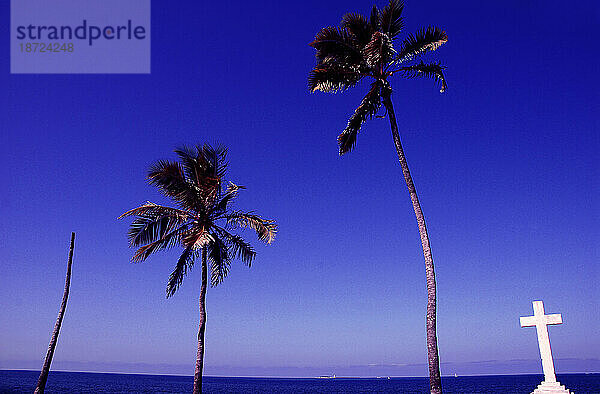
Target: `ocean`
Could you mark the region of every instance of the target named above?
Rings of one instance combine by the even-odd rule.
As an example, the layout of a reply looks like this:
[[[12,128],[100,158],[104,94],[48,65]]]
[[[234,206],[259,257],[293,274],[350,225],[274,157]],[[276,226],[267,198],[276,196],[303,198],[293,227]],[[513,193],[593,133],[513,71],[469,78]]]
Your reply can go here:
[[[208,376],[203,378],[203,391],[209,393],[392,393],[428,393],[428,378],[340,378],[328,379],[306,378],[254,378],[232,377],[212,377]],[[193,376],[145,375],[105,373],[70,372],[56,372],[50,371],[46,388],[46,393],[190,393],[192,388]],[[478,393],[531,393],[542,380],[542,375],[495,375],[491,376],[473,376],[443,377],[442,382],[445,393],[473,394]],[[39,371],[24,371],[0,370],[0,393],[32,393],[34,389],[39,375]],[[558,380],[575,394],[600,394],[600,374],[563,374],[557,376]]]

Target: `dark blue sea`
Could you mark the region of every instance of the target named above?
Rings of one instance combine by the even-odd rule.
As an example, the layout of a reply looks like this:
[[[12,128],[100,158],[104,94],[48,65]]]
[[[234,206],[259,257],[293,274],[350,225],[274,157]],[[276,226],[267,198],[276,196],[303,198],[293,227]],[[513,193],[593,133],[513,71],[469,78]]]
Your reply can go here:
[[[393,378],[389,379],[353,378],[320,379],[302,378],[250,378],[228,377],[204,377],[203,384],[204,392],[213,393],[428,393],[428,378]],[[192,391],[193,376],[146,375],[72,372],[50,372],[46,388],[46,393],[188,393]],[[487,376],[442,377],[444,393],[531,393],[542,380],[542,375],[495,375]],[[35,371],[22,371],[0,370],[0,393],[33,393],[39,373]],[[558,374],[558,380],[575,394],[600,393],[600,374]]]

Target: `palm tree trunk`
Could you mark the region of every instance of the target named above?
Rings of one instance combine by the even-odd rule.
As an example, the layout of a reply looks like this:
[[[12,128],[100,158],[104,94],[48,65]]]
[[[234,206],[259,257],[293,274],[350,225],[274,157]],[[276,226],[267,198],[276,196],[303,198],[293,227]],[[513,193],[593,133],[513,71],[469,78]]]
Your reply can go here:
[[[197,356],[195,369],[193,394],[202,394],[202,376],[204,352],[204,341],[206,322],[206,316],[205,299],[207,287],[207,252],[205,246],[202,250],[202,281],[200,295],[199,306],[200,316],[199,323]]]
[[[397,123],[391,99],[391,93],[383,94],[383,103],[388,113],[393,137],[399,160],[408,189],[416,217],[424,255],[428,298],[426,317],[427,346],[428,350],[428,359],[430,379],[430,390],[432,394],[442,393],[436,330],[436,286],[434,265],[425,220],[418,198],[417,194],[402,147],[398,131]]]
[[[46,355],[45,361],[36,386],[34,393],[44,393],[46,383],[53,356],[66,307],[69,293],[72,262],[74,247],[75,233],[72,232],[71,237],[65,285],[62,301],[58,316]]]

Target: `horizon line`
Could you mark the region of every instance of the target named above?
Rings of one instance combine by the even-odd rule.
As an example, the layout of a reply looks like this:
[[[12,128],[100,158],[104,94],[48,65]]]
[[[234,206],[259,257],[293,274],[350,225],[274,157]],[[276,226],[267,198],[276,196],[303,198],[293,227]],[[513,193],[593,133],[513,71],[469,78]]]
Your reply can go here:
[[[50,372],[79,373],[106,374],[131,375],[156,376],[188,377],[193,378],[194,375],[188,375],[161,373],[160,374],[150,373],[98,371],[62,370],[50,370]],[[203,375],[203,377],[228,378],[242,378],[273,379],[324,379],[323,376],[299,376],[249,375]],[[332,376],[326,376],[326,379],[375,379],[388,378],[392,379],[401,378],[429,378],[429,376],[394,376],[390,375],[368,376]],[[450,374],[442,374],[441,377],[470,377],[493,376],[502,376],[543,375],[543,371],[539,373],[523,373],[501,374],[462,374],[458,375]],[[573,372],[555,373],[558,375],[577,375],[581,374],[588,375],[600,374],[600,371],[596,372]],[[0,371],[13,371],[38,372],[41,370],[31,369],[27,369],[13,368],[15,369],[0,368]]]

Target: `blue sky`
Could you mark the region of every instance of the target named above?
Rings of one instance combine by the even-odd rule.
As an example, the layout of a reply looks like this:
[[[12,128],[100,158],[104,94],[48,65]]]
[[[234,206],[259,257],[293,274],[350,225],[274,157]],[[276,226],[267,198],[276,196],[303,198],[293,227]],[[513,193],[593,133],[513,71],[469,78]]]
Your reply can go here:
[[[192,374],[197,342],[199,270],[192,270],[175,296],[165,300],[165,286],[178,252],[159,254],[142,264],[130,264],[126,236],[128,223],[115,217],[146,200],[167,203],[144,179],[148,166],[157,159],[172,158],[175,146],[217,141],[229,147],[230,179],[247,187],[237,205],[276,219],[280,229],[275,243],[267,247],[255,243],[259,255],[251,270],[237,263],[224,283],[208,291],[206,374],[309,375],[350,371],[357,375],[426,375],[424,264],[416,224],[386,120],[373,120],[364,125],[354,152],[339,158],[335,139],[366,92],[365,85],[339,95],[308,94],[305,80],[314,62],[314,50],[307,45],[321,27],[338,23],[344,12],[369,12],[372,2],[332,1],[234,3],[152,2],[152,73],[148,75],[10,75],[8,55],[0,58],[0,121],[2,125],[0,220],[0,368],[40,368],[61,299],[70,231],[77,233],[71,293],[53,368]],[[558,372],[599,372],[600,339],[594,333],[600,323],[598,254],[598,163],[599,137],[596,34],[600,13],[597,2],[419,2],[412,0],[405,7],[406,33],[431,24],[445,28],[450,40],[435,55],[447,66],[448,92],[442,95],[428,80],[395,80],[393,98],[404,148],[428,224],[438,281],[438,332],[442,373],[540,372],[535,329],[519,327],[519,317],[532,314],[531,300],[544,299],[547,313],[562,313],[564,324],[549,330]],[[8,2],[1,3],[0,17],[8,22]],[[8,23],[0,24],[0,34],[8,37]]]

